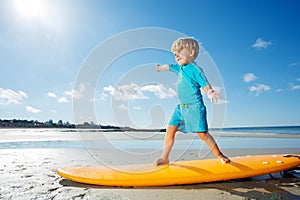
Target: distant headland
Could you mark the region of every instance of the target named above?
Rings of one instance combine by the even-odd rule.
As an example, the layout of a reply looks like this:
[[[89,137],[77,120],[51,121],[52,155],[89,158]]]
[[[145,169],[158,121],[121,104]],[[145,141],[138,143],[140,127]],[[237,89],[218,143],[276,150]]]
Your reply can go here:
[[[59,128],[80,129],[99,129],[103,131],[154,131],[165,132],[165,129],[137,129],[129,127],[123,127],[110,125],[106,125],[96,124],[93,122],[85,122],[81,124],[74,124],[60,120],[57,122],[55,122],[51,119],[45,122],[40,122],[36,120],[30,120],[10,119],[3,119],[5,120],[0,119],[0,128]]]

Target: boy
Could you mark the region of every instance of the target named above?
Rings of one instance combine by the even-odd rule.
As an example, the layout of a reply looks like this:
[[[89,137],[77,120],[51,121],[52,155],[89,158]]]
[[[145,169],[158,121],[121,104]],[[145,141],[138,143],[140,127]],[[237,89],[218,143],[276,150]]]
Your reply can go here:
[[[167,128],[164,143],[164,148],[161,157],[155,161],[154,165],[160,165],[169,164],[169,155],[173,146],[176,132],[179,130],[185,132],[194,132],[208,145],[216,157],[220,159],[221,162],[225,163],[229,163],[230,159],[225,156],[221,152],[212,136],[209,134],[206,116],[206,110],[201,93],[200,88],[204,91],[211,100],[211,102],[217,102],[217,99],[220,98],[219,93],[213,90],[211,86],[208,82],[202,70],[194,62],[194,61],[198,55],[199,49],[199,45],[197,41],[192,38],[178,38],[173,44],[171,49],[175,56],[176,62],[179,64],[174,64],[156,65],[156,71],[171,71],[177,74],[177,94],[180,104],[176,107],[172,117]]]

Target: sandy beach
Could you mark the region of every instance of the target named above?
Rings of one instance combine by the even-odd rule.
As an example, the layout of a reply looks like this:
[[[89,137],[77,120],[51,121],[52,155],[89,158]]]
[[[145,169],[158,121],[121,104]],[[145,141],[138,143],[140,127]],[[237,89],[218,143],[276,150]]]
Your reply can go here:
[[[300,179],[295,177],[276,177],[272,179],[269,176],[219,182],[178,186],[135,188],[128,188],[97,186],[76,183],[62,178],[56,173],[56,169],[63,166],[84,165],[100,165],[99,160],[94,158],[101,158],[101,155],[106,155],[105,162],[114,164],[114,160],[118,151],[111,149],[89,151],[84,148],[15,148],[0,149],[0,157],[1,161],[0,168],[1,185],[0,190],[0,199],[85,199],[176,199],[180,200],[189,199],[278,199],[300,199]],[[300,154],[300,148],[265,148],[261,149],[245,148],[229,148],[223,149],[226,154],[231,157],[236,156],[263,154],[276,154],[289,153]],[[173,150],[171,159],[186,160],[203,159],[199,157],[199,150],[193,149],[185,150],[182,154],[182,149],[178,148]],[[139,163],[151,163],[159,155],[160,151],[150,151],[143,149],[134,149],[135,152],[145,152],[147,156],[140,159]],[[35,134],[25,137],[20,132],[13,137],[15,138],[20,137],[18,141],[25,138],[26,141],[35,140],[41,141],[47,138],[51,138],[51,134],[45,134],[39,137]],[[79,139],[72,133],[55,135],[55,140],[59,139],[61,142]],[[135,157],[127,156],[121,156],[117,164],[132,164],[136,163]],[[8,136],[3,135],[0,141],[0,145],[12,140],[13,130]],[[205,158],[214,158],[209,152],[205,154]],[[111,163],[109,160],[109,155],[111,155]],[[98,153],[98,156],[92,155]]]

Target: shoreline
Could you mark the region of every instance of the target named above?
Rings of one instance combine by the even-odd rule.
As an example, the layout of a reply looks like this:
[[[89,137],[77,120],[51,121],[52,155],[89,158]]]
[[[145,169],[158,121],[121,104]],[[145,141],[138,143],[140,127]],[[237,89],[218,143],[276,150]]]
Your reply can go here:
[[[131,134],[138,133],[151,133],[164,134],[166,130],[165,128],[159,129],[111,129],[89,128],[71,128],[51,127],[0,127],[0,132],[7,131],[25,131],[40,132],[44,132],[51,131],[61,133],[83,132],[98,133],[108,133],[106,134],[114,133],[119,134],[126,133],[133,133]],[[245,134],[250,135],[254,134],[263,135],[277,135],[296,136],[300,135],[300,126],[288,126],[284,127],[280,126],[268,126],[264,127],[245,127],[227,128],[210,128],[208,131],[211,133],[218,133],[226,135],[227,134]],[[287,128],[290,131],[286,132],[288,130],[284,130],[278,131],[282,128]],[[291,128],[298,129],[291,132],[289,129]],[[270,128],[274,130],[263,131],[265,130],[263,128],[267,129]],[[188,133],[183,133],[186,134]]]
[[[89,130],[81,131],[61,131],[61,129],[42,129],[28,129],[0,129],[0,143],[3,142],[41,141],[63,141],[96,140],[163,140],[166,133],[160,132],[90,132]],[[219,133],[211,132],[211,135],[215,138],[231,138],[229,137],[238,138],[282,138],[299,139],[300,135],[285,134],[255,133],[227,133],[223,132]],[[178,132],[176,135],[176,140],[191,140],[197,138],[197,135],[193,133],[184,133]]]

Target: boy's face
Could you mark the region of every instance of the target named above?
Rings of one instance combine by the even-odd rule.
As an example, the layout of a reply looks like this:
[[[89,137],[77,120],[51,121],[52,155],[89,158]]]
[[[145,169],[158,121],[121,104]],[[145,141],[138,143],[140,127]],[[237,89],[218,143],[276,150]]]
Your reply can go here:
[[[185,48],[182,49],[178,52],[174,52],[175,59],[177,63],[183,66],[187,64],[192,63],[194,60],[194,52],[193,50],[189,50]]]

